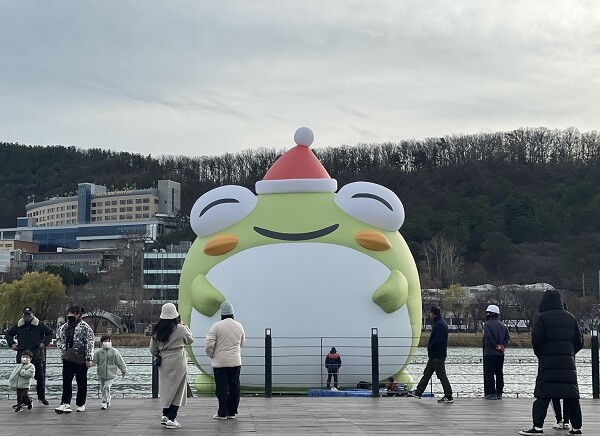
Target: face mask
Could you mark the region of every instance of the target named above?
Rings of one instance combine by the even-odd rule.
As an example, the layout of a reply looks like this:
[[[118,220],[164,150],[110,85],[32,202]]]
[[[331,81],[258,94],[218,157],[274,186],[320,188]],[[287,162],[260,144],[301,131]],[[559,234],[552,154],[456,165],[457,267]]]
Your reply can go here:
[[[110,349],[112,346],[110,341],[105,341],[104,343],[103,341],[102,347],[105,349]]]
[[[29,364],[30,362],[30,358],[26,357],[22,357],[21,360],[22,364]]]
[[[33,318],[32,314],[24,314],[23,317],[24,321],[27,322],[31,322]]]
[[[76,317],[74,316],[67,316],[67,319],[69,323],[74,323],[76,321]]]

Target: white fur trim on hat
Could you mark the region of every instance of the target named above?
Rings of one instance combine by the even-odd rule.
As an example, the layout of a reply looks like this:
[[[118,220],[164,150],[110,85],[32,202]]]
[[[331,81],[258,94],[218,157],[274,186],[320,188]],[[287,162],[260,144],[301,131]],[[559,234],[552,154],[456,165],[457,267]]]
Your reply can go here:
[[[178,317],[179,315],[175,305],[172,303],[165,303],[162,307],[160,317],[160,319],[174,319]]]
[[[255,188],[257,194],[289,193],[314,192],[335,192],[337,189],[337,181],[334,179],[285,179],[281,180],[266,180],[256,181]]]

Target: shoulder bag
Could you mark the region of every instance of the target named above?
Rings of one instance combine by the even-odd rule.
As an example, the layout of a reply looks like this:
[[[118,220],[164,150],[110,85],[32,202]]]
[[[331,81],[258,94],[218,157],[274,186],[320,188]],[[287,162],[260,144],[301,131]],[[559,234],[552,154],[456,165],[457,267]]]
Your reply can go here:
[[[81,365],[85,365],[86,361],[86,356],[85,349],[83,348],[72,347],[66,349],[63,358],[66,361],[76,364]]]

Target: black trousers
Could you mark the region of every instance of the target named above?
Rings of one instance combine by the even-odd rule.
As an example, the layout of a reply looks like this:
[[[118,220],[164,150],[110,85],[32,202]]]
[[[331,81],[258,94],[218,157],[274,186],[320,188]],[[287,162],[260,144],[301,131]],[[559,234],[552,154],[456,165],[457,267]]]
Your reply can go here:
[[[87,393],[87,373],[88,369],[86,365],[80,365],[63,360],[62,376],[63,378],[63,389],[61,403],[64,404],[70,404],[72,397],[72,386],[73,378],[75,377],[77,385],[76,405],[79,406],[85,405]]]
[[[483,360],[484,378],[484,394],[486,395],[503,394],[504,381],[503,376],[503,369],[504,355],[491,355],[489,356],[484,356]]]
[[[565,416],[569,417],[571,424],[574,429],[580,429],[582,425],[582,417],[579,399],[563,399],[564,411]],[[533,418],[533,425],[537,427],[542,428],[546,417],[548,406],[551,402],[551,398],[536,398],[533,404],[532,412]]]
[[[27,388],[17,388],[17,404],[20,405],[27,404],[32,400],[29,396],[29,389]]]
[[[213,368],[215,383],[215,393],[217,397],[219,406],[217,415],[222,417],[229,416],[235,416],[238,412],[238,408],[240,397],[240,374],[241,366],[231,367]]]
[[[165,416],[170,420],[173,421],[175,420],[178,412],[179,406],[178,406],[171,404],[169,408],[163,408],[162,413]]]
[[[443,387],[444,395],[448,398],[452,399],[452,389],[447,376],[445,368],[445,359],[435,359],[429,358],[423,373],[423,375],[415,390],[415,395],[422,395],[426,388],[434,372],[435,372]]]
[[[330,388],[331,380],[333,376],[334,386],[336,389],[338,386],[338,374],[337,372],[335,373],[328,373],[327,382],[327,388]]]

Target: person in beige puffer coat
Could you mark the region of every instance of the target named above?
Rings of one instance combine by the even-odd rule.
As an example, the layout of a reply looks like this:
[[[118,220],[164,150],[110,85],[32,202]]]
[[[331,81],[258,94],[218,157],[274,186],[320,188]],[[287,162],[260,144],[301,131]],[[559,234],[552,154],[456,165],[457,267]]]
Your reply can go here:
[[[237,414],[240,396],[241,347],[243,347],[245,339],[245,333],[241,324],[234,320],[233,307],[230,302],[224,301],[221,305],[221,321],[214,323],[206,337],[205,349],[206,353],[211,359],[215,382],[215,393],[218,399],[219,407],[214,419],[235,419]]]

